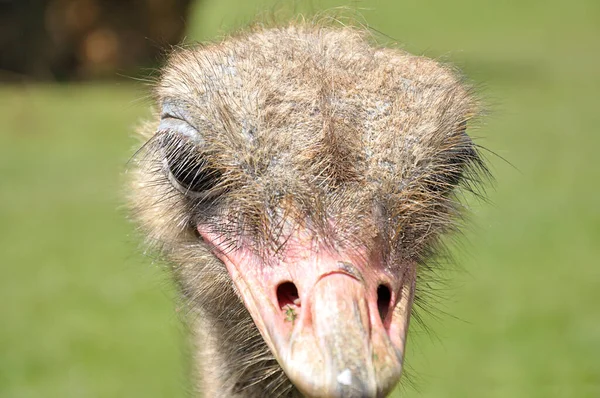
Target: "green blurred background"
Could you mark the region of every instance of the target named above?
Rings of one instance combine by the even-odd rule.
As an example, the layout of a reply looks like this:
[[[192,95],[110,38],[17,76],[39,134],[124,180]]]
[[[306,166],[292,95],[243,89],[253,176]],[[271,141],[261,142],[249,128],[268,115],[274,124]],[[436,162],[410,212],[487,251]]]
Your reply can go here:
[[[398,41],[406,50],[455,63],[478,85],[491,111],[482,128],[476,131],[477,142],[500,156],[486,155],[498,183],[487,191],[491,203],[471,202],[475,227],[466,233],[457,256],[461,269],[444,273],[451,282],[441,294],[435,313],[423,315],[429,331],[417,326],[411,330],[407,355],[408,373],[396,397],[600,397],[600,107],[600,2],[596,0],[561,1],[391,0],[352,2],[315,1],[309,2],[208,0],[196,4],[188,24],[188,40],[210,40],[252,20],[256,13],[276,7],[312,11],[343,5],[358,11],[369,25]],[[133,133],[136,124],[149,114],[148,86],[131,78],[82,84],[16,84],[0,86],[0,366],[0,397],[187,397],[185,334],[176,313],[175,292],[163,267],[142,254],[133,226],[126,221],[123,200],[126,163],[138,143]]]

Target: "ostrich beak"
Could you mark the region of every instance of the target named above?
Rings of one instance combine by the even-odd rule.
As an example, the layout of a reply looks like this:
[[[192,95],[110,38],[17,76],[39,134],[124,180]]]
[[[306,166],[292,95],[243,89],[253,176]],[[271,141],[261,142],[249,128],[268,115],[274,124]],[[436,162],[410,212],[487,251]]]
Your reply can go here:
[[[286,244],[284,252],[267,259],[258,256],[252,251],[243,247],[225,251],[217,235],[199,230],[205,241],[213,245],[215,253],[226,266],[244,303],[263,337],[281,366],[294,385],[307,397],[381,397],[390,392],[400,379],[414,286],[413,265],[407,263],[400,275],[394,275],[385,267],[378,253],[339,252],[328,247],[317,248],[308,240],[292,239]]]

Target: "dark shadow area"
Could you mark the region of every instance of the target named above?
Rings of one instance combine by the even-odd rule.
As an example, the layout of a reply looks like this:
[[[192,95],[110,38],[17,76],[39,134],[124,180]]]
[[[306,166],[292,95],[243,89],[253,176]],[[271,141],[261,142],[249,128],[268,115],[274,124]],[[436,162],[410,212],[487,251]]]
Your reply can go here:
[[[81,80],[99,78],[114,78],[120,75],[136,76],[145,68],[155,67],[163,57],[165,49],[182,41],[192,0],[0,0],[0,81],[41,80]]]

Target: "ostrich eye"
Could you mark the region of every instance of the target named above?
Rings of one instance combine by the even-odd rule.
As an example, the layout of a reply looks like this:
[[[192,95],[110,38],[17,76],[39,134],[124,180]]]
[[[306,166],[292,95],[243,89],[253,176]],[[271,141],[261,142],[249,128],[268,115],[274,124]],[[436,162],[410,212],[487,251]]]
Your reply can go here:
[[[161,133],[160,144],[163,157],[163,164],[168,175],[170,181],[178,190],[187,195],[194,196],[206,196],[212,193],[214,189],[218,184],[222,176],[220,172],[211,166],[206,156],[201,150],[202,142],[197,131],[183,120],[168,117],[162,119],[160,127]]]
[[[462,122],[458,127],[458,133],[462,136],[463,143],[443,154],[445,159],[438,166],[437,172],[429,179],[428,188],[431,192],[445,193],[449,192],[460,183],[463,177],[463,170],[467,164],[478,157],[473,147],[473,143],[470,138],[466,133],[466,122]]]
[[[475,158],[476,154],[473,148],[469,146],[450,151],[446,160],[440,168],[442,169],[437,175],[432,178],[431,191],[442,192],[448,192],[450,191],[459,184],[463,176],[463,170],[468,162]]]

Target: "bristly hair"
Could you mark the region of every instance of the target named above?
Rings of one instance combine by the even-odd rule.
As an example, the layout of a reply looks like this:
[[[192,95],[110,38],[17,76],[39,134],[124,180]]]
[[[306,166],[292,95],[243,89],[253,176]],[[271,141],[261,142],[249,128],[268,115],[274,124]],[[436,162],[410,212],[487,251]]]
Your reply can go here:
[[[383,259],[391,265],[409,260],[418,263],[416,305],[425,308],[427,281],[435,277],[438,266],[433,257],[445,252],[442,236],[461,230],[465,209],[458,199],[461,191],[482,195],[479,182],[490,177],[478,149],[466,132],[481,108],[471,88],[452,67],[396,49],[378,47],[364,29],[299,21],[277,27],[254,26],[219,43],[175,50],[157,83],[154,96],[157,108],[155,121],[144,126],[141,132],[147,141],[134,160],[131,208],[150,244],[157,248],[171,265],[203,347],[198,347],[199,362],[210,362],[220,370],[218,375],[205,374],[205,383],[210,386],[212,377],[219,377],[218,387],[233,395],[293,396],[297,393],[264,343],[225,269],[199,237],[196,225],[207,225],[233,249],[244,243],[266,258],[282,249],[294,225],[302,225],[326,241],[349,248],[371,245],[375,235],[386,243]]]

